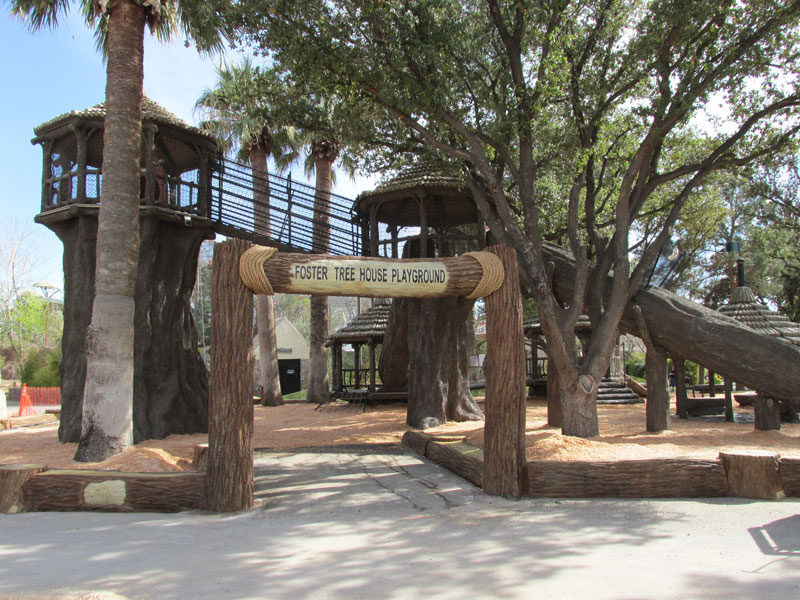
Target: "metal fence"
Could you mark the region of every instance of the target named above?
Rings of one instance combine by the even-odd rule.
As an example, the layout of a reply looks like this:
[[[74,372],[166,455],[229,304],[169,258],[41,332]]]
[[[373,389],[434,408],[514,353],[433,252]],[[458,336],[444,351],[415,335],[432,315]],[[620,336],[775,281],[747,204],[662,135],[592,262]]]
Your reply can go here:
[[[274,174],[262,174],[243,163],[221,159],[212,170],[210,217],[215,224],[215,229],[222,234],[290,248],[296,251],[325,253],[339,255],[360,255],[359,229],[355,223],[351,200],[333,193],[322,200],[320,209],[315,188],[292,180],[291,175],[284,177]]]

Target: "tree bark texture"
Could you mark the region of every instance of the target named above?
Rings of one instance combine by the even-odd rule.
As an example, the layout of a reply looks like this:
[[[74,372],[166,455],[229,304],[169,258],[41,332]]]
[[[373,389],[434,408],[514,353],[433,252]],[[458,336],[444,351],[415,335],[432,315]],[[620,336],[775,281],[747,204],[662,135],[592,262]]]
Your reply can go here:
[[[673,356],[672,360],[675,369],[676,381],[676,413],[679,418],[684,419],[688,418],[687,407],[688,401],[685,377],[685,359]]]
[[[728,495],[728,486],[724,467],[719,460],[670,459],[656,460],[644,460],[602,461],[555,461],[545,460],[529,461],[525,467],[526,495],[542,497],[646,497],[654,498],[685,497],[718,497]]]
[[[655,345],[652,349],[648,347],[646,352],[645,363],[647,385],[648,393],[646,403],[646,431],[651,432],[659,432],[671,429],[670,418],[670,397],[667,391],[667,353],[661,348]]]
[[[468,324],[474,301],[461,297],[442,299],[408,299],[408,349],[409,357],[408,380],[408,404],[407,423],[414,428],[424,429],[445,423],[449,420],[461,421],[482,419],[482,414],[469,390],[466,358],[470,350]]]
[[[778,401],[770,397],[759,394],[755,399],[753,404],[754,408],[755,425],[755,429],[761,431],[780,430],[781,426],[780,421],[780,407]]]
[[[139,269],[136,288],[134,351],[133,420],[134,443],[175,433],[199,433],[208,431],[208,370],[198,351],[198,343],[191,302],[196,276],[200,245],[211,235],[207,228],[185,226],[147,217],[140,220],[140,238]],[[64,326],[61,373],[62,407],[59,435],[60,442],[77,442],[80,436],[84,385],[86,369],[85,345],[94,288],[96,218],[88,215],[48,224],[64,244]]]
[[[800,379],[800,348],[773,337],[762,334],[714,311],[659,288],[648,288],[637,293],[636,302],[640,307],[654,341],[673,355],[679,355],[700,365],[704,365],[723,376],[728,377],[762,393],[790,403],[796,408],[800,408],[797,383]],[[570,299],[574,277],[574,261],[568,252],[552,244],[544,244],[545,259],[555,264],[553,283],[556,296],[566,301]],[[619,325],[620,332],[639,335],[633,312],[633,303],[628,303]]]
[[[284,404],[279,377],[277,344],[274,311],[274,296],[258,295],[255,297],[259,346],[259,383],[262,389],[262,406],[279,406]]]
[[[252,393],[252,336],[253,294],[241,281],[239,274],[239,259],[250,244],[241,240],[229,240],[215,245],[213,260],[212,287],[212,319],[214,324],[211,343],[212,360],[209,417],[208,488],[209,507],[212,511],[223,512],[243,510],[251,507],[253,500],[253,435],[254,419]]]
[[[597,411],[597,383],[595,379],[585,373],[580,373],[574,380],[566,382],[563,375],[559,374],[559,386],[560,402],[562,409],[562,434],[566,435],[584,438],[599,436],[599,425]],[[557,367],[551,360],[548,365],[548,369]]]
[[[522,493],[522,476],[525,459],[525,385],[526,381],[525,364],[525,353],[521,295],[516,250],[501,246],[491,246],[487,250],[497,255],[503,263],[505,274],[503,285],[493,293],[486,297],[486,323],[487,353],[485,364],[486,381],[483,488],[488,493],[518,498]]]
[[[746,452],[721,452],[720,457],[725,467],[729,487],[730,495],[738,497],[772,500],[781,499],[784,495],[779,470],[779,456],[776,452],[754,450]]]
[[[431,460],[443,466],[479,487],[483,487],[485,480],[485,466],[484,453],[480,449],[461,442],[442,442],[434,440],[427,444],[425,455]]]
[[[725,409],[725,418],[726,422],[734,422],[733,397],[733,383],[730,378],[725,378],[724,381]]]
[[[310,299],[310,326],[309,345],[310,349],[309,380],[306,401],[317,403],[327,401],[329,391],[328,368],[328,351],[325,345],[328,334],[328,303],[327,296],[312,295]]]
[[[31,477],[25,484],[26,510],[35,511],[90,511],[113,512],[176,512],[184,510],[207,508],[206,477],[204,473],[187,472],[169,473],[125,473],[109,471],[79,470],[49,470]]]
[[[275,330],[274,303],[272,296],[258,295],[255,300],[257,317],[257,331],[259,351],[259,384],[262,390],[262,406],[278,406],[283,404],[279,377],[277,344]],[[248,152],[253,176],[254,222],[255,232],[270,239],[269,177],[267,161],[267,152],[257,143],[250,147]]]
[[[122,2],[115,5],[108,14],[106,109],[104,138],[103,185],[98,224],[95,293],[86,345],[86,368],[81,435],[75,459],[79,461],[101,461],[122,450],[133,442],[134,331],[135,291],[138,264],[139,160],[141,152],[141,117],[145,7],[133,2]]]
[[[556,369],[548,369],[547,378],[547,422],[548,426],[561,428],[563,423],[560,388],[558,377]]]
[[[41,464],[22,464],[20,465],[0,465],[0,514],[14,514],[22,512],[26,509],[26,504],[23,489],[24,484],[34,475],[46,470],[46,466]]]
[[[395,391],[407,389],[408,379],[409,353],[408,344],[408,300],[403,298],[394,298],[392,302],[384,336],[379,363],[379,371],[382,384],[381,389],[385,391]]]
[[[317,403],[327,401],[329,393],[328,366],[328,352],[325,344],[328,334],[328,310],[327,297],[312,295],[310,302],[310,373],[306,401]],[[332,184],[332,166],[337,154],[324,141],[316,143],[312,149],[315,158],[316,176],[316,188],[314,208],[314,220],[312,236],[312,252],[326,254],[330,247],[330,196]]]

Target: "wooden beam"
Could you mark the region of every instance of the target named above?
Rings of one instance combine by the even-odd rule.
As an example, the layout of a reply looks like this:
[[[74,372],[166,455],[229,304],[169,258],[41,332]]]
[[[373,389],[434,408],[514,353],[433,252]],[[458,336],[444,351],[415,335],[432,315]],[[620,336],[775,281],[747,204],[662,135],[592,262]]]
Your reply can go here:
[[[522,475],[525,458],[525,358],[521,295],[516,252],[510,248],[502,246],[492,246],[486,249],[499,257],[505,270],[503,285],[498,290],[486,297],[487,355],[485,362],[486,386],[485,415],[485,433],[483,487],[486,492],[511,497],[519,497],[522,493]]]
[[[238,265],[241,256],[251,245],[243,240],[229,240],[215,245],[213,260],[212,285],[212,317],[214,324],[211,341],[212,357],[209,402],[209,449],[208,458],[209,508],[216,512],[227,512],[248,509],[253,505],[253,437],[254,420],[252,390],[253,375],[252,360],[253,293],[241,282]]]

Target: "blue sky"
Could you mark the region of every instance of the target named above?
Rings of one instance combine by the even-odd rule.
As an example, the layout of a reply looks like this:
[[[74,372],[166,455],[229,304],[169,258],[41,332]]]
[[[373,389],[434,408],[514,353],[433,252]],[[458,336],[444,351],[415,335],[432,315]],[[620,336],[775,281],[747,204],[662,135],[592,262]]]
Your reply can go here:
[[[41,147],[30,145],[34,126],[70,110],[87,108],[104,100],[105,74],[101,56],[95,49],[93,33],[85,27],[78,11],[73,9],[56,29],[31,33],[22,22],[9,17],[5,2],[0,17],[0,48],[3,90],[0,94],[0,112],[2,116],[0,152],[0,181],[3,187],[0,216],[3,222],[14,221],[23,228],[30,225],[33,244],[43,264],[33,276],[34,280],[49,280],[60,286],[63,280],[61,266],[62,247],[57,237],[44,226],[33,224],[33,218],[39,212],[42,159]],[[214,86],[215,78],[214,68],[222,56],[202,57],[192,47],[186,48],[182,40],[163,45],[147,33],[145,41],[145,92],[152,99],[190,124],[197,122],[192,110],[195,101],[203,89]],[[346,177],[339,177],[334,191],[353,198],[372,184],[359,180],[352,182]]]

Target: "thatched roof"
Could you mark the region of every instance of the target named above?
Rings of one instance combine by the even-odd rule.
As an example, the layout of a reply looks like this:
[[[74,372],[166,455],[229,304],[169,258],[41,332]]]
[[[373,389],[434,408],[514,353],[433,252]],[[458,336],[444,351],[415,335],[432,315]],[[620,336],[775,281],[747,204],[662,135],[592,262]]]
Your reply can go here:
[[[142,105],[142,120],[164,124],[212,139],[211,135],[195,127],[189,125],[181,119],[144,95]],[[103,102],[82,110],[73,110],[53,118],[34,128],[34,132],[37,136],[64,123],[77,118],[92,119],[104,119],[106,114],[105,103]]]
[[[399,226],[420,226],[420,214],[419,201],[420,197],[426,198],[425,209],[429,227],[444,224],[451,226],[476,223],[478,219],[478,211],[471,194],[462,177],[449,172],[440,164],[432,162],[422,162],[405,169],[389,179],[383,181],[373,190],[365,191],[358,196],[354,204],[354,210],[363,217],[368,215],[370,206],[376,206],[378,222]]]
[[[779,313],[772,310],[758,302],[751,289],[745,285],[735,288],[729,303],[718,310],[720,312],[762,333],[781,338],[792,344],[800,345],[800,326]]]
[[[349,324],[335,332],[328,339],[325,345],[330,346],[336,343],[363,343],[371,340],[380,343],[385,333],[391,305],[388,301],[377,302],[371,307],[363,311],[352,320]]]
[[[430,162],[422,162],[402,170],[399,174],[388,179],[381,181],[375,189],[363,192],[360,197],[366,197],[384,194],[390,192],[415,190],[421,188],[448,188],[458,190],[465,188],[465,184],[460,177],[443,173],[440,166]]]

